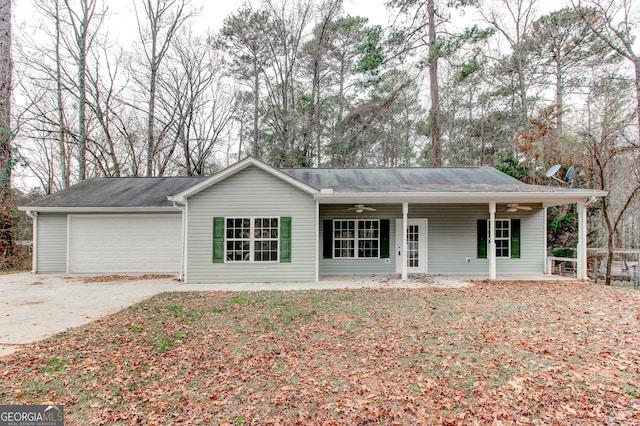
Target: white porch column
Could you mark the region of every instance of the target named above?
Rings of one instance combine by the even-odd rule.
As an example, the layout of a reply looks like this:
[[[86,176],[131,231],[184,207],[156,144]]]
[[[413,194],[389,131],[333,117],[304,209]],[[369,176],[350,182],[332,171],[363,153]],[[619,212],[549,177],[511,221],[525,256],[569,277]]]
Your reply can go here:
[[[578,216],[578,232],[577,255],[577,279],[582,280],[586,279],[588,274],[587,273],[587,207],[585,202],[577,202]]]
[[[403,218],[402,221],[402,254],[401,258],[402,264],[402,280],[407,282],[408,276],[408,268],[407,261],[408,243],[407,239],[408,223],[408,202],[403,202],[402,207]]]
[[[543,239],[543,273],[550,274],[551,272],[548,267],[548,254],[547,256],[548,250],[548,230],[547,226],[548,218],[548,207],[544,206]]]
[[[489,268],[489,279],[495,280],[497,277],[496,252],[495,233],[495,224],[496,202],[493,201],[489,203],[489,211],[490,215],[489,224],[488,250]]]

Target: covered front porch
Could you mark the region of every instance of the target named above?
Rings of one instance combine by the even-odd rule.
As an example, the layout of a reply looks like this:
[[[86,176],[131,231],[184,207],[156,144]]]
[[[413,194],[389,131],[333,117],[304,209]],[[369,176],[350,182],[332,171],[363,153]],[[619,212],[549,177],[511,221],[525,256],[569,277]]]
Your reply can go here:
[[[432,197],[389,203],[388,199],[358,197],[356,203],[338,202],[335,197],[319,202],[319,280],[326,281],[330,277],[380,275],[405,282],[439,276],[460,276],[472,279],[511,280],[548,280],[546,227],[548,206],[562,204],[559,199],[552,202],[509,194],[509,198],[498,197],[470,202],[469,197],[444,200],[440,202]],[[586,237],[588,200],[578,202],[579,222],[577,279],[586,279]]]

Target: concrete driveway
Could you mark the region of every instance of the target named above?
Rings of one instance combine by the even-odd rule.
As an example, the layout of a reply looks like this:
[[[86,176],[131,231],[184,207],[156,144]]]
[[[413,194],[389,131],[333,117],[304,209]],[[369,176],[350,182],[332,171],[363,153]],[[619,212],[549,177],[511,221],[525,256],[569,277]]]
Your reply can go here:
[[[85,283],[80,277],[66,278],[60,275],[35,275],[27,273],[0,275],[0,356],[14,352],[23,344],[34,342],[63,331],[70,327],[79,326],[105,315],[112,313],[164,291],[172,291],[180,287],[180,283],[168,278],[152,280],[103,282]]]
[[[470,285],[468,280],[481,277],[430,276],[426,277],[413,277],[406,283],[397,278],[376,276],[352,277],[327,277],[318,283],[273,283],[221,284],[202,285],[198,284],[183,284],[172,278],[123,280],[107,282],[85,282],[87,276],[37,275],[26,273],[18,274],[0,275],[0,357],[14,352],[23,346],[64,331],[68,328],[82,325],[104,316],[118,311],[162,292],[173,291],[208,291],[212,290],[233,291],[289,290],[355,288],[381,288],[458,287]]]

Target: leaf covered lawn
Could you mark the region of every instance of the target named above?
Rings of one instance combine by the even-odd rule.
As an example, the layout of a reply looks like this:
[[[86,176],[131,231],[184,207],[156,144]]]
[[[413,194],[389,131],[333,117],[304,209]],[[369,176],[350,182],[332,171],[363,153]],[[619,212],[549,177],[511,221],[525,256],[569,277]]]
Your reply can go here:
[[[223,292],[166,293],[87,325],[73,329],[0,360],[0,404],[63,403],[67,424],[571,424],[640,424],[640,291],[573,282],[479,282],[464,289],[354,290],[237,293]]]

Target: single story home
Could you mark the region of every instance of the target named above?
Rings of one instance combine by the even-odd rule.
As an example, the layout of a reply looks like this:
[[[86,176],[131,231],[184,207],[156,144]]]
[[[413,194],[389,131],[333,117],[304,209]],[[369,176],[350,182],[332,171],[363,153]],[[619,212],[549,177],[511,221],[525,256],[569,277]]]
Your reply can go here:
[[[586,277],[586,232],[587,206],[606,191],[525,184],[491,167],[447,168],[386,168],[370,169],[274,168],[250,156],[211,177],[92,178],[19,208],[33,218],[33,272],[38,273],[96,274],[101,273],[174,273],[187,283],[278,282],[314,282],[327,275],[401,274],[404,280],[410,274],[482,274],[494,280],[498,274],[541,274],[546,268],[546,207],[577,202],[579,215],[578,278]]]

